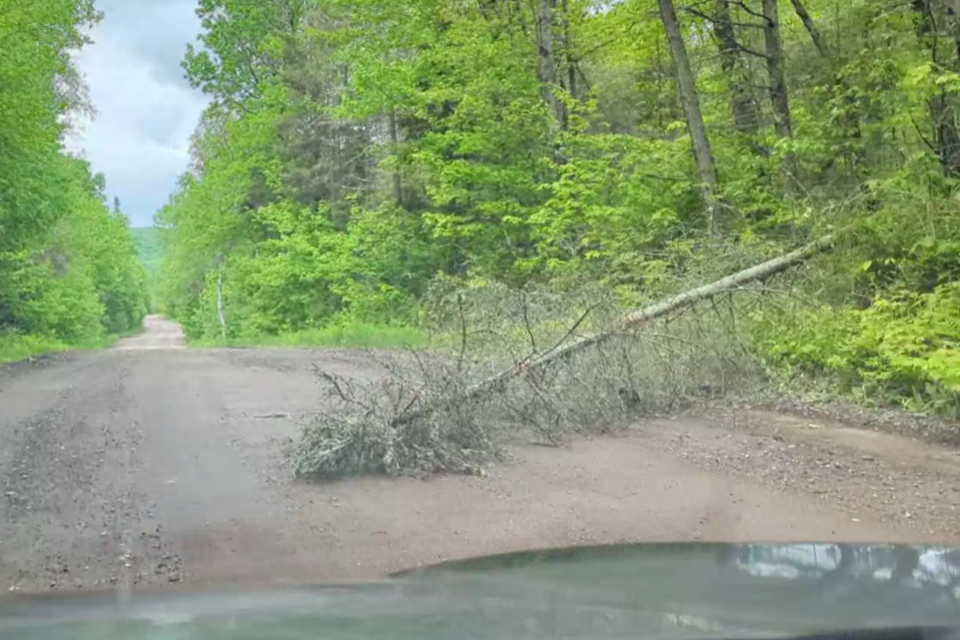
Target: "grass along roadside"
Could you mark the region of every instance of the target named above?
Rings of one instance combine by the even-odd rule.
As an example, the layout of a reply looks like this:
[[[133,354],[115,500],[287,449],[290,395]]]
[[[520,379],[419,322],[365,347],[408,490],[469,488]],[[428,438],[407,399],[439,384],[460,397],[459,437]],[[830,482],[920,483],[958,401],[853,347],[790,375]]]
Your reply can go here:
[[[52,338],[42,336],[15,334],[0,334],[0,364],[8,364],[42,356],[70,351],[80,351],[104,349],[109,347],[118,340],[142,332],[142,328],[117,335],[110,335],[99,338],[78,343],[69,343]]]
[[[422,348],[428,345],[429,339],[425,332],[413,327],[385,325],[357,322],[329,325],[324,327],[274,335],[247,336],[223,339],[214,339],[188,340],[188,346],[201,348],[222,347],[351,347],[379,349],[412,348]]]
[[[73,347],[60,341],[39,336],[12,334],[0,335],[0,364],[16,362],[44,355],[66,351]]]

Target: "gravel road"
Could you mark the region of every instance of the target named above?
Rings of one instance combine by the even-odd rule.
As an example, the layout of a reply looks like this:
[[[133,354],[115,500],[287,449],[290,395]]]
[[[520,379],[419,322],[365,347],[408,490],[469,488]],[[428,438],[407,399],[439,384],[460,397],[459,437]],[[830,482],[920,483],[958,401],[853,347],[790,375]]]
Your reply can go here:
[[[314,363],[345,377],[371,374],[362,354],[329,350],[186,350],[177,325],[151,317],[145,333],[104,352],[81,353],[0,368],[0,590],[23,591],[255,584],[361,579],[444,559],[527,548],[582,543],[667,540],[773,540],[960,542],[960,456],[954,451],[902,438],[745,409],[730,415],[694,416],[644,423],[627,436],[576,441],[563,448],[523,447],[514,449],[511,463],[494,469],[485,477],[441,477],[428,480],[363,478],[322,485],[292,482],[282,453],[322,401],[311,370]]]

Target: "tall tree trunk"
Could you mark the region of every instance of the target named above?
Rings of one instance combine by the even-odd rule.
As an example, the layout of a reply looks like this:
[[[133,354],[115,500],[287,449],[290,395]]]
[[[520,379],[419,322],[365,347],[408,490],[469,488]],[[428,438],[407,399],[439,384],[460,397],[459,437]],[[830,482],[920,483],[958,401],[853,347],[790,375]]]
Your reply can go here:
[[[227,325],[225,315],[225,311],[223,291],[223,267],[224,257],[221,253],[218,259],[217,288],[216,292],[217,298],[217,313],[221,331],[221,337],[225,340],[227,336]]]
[[[561,6],[562,16],[565,77],[562,81],[568,94],[575,99],[578,97],[577,90],[577,65],[573,47],[573,40],[570,17],[570,5],[569,0],[562,0]],[[565,130],[569,127],[569,109],[563,108],[563,121],[562,125]]]
[[[659,0],[660,14],[668,41],[677,77],[680,96],[691,139],[692,150],[697,167],[706,207],[708,231],[713,235],[717,233],[717,210],[718,178],[701,110],[700,103],[675,8],[672,0]]]
[[[556,94],[557,76],[557,65],[554,51],[553,28],[553,10],[555,6],[555,0],[538,0],[537,21],[538,47],[538,74],[542,87],[544,98],[558,122],[563,120],[559,101]]]
[[[912,6],[916,33],[929,52],[935,67],[948,69],[954,72],[960,72],[960,25],[955,14],[945,0],[912,0]],[[927,142],[937,155],[945,176],[949,178],[960,178],[960,125],[956,105],[960,100],[960,95],[942,87],[938,94],[928,99],[928,110],[932,122],[933,139]],[[938,47],[938,40],[949,32],[951,47]]]
[[[391,109],[389,114],[388,121],[390,140],[392,148],[392,152],[396,158],[399,152],[399,137],[398,124],[395,110]],[[395,206],[402,206],[403,202],[402,191],[402,184],[400,170],[400,163],[396,160],[392,173],[392,186]]]
[[[783,56],[777,0],[762,0],[762,9],[764,17],[763,27],[766,59],[770,84],[770,96],[774,114],[775,129],[779,139],[788,140],[792,138],[792,129],[788,94],[783,67]],[[788,194],[795,192],[797,183],[797,167],[795,158],[792,153],[787,153],[783,160],[784,187]]]
[[[755,134],[759,129],[759,113],[758,106],[747,81],[743,74],[742,56],[732,20],[728,0],[715,0],[713,21],[714,32],[717,36],[721,68],[729,80],[732,93],[731,108],[737,129],[742,133]]]
[[[821,55],[826,56],[827,52],[826,44],[811,17],[804,6],[801,0],[791,0],[796,13],[801,20],[813,43]]]
[[[955,93],[941,90],[940,94],[930,99],[928,103],[928,107],[934,127],[933,145],[937,152],[938,158],[945,176],[949,178],[960,178],[960,130],[958,130],[957,113],[952,103],[959,99]]]

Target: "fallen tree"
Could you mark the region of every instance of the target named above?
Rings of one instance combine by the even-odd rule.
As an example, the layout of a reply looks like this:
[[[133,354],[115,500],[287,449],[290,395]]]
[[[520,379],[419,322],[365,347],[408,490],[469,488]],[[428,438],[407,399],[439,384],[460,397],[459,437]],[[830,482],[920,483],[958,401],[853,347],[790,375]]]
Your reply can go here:
[[[765,281],[771,277],[807,261],[811,258],[832,248],[835,240],[831,234],[790,253],[746,269],[716,281],[679,294],[669,299],[626,314],[614,330],[584,336],[572,337],[580,321],[569,331],[566,338],[550,349],[482,381],[470,387],[458,397],[445,398],[399,415],[393,421],[393,426],[402,426],[440,408],[444,403],[457,404],[497,390],[510,380],[530,373],[618,335],[621,331],[631,329],[654,320],[660,319],[721,294],[728,293],[746,285]]]
[[[717,323],[718,312],[705,333],[697,314],[680,313],[702,302],[726,298],[732,316],[739,310],[730,294],[750,291],[759,299],[761,289],[755,286],[833,247],[833,237],[825,237],[802,248],[644,308],[623,314],[613,305],[588,297],[571,308],[589,309],[567,327],[557,318],[572,307],[566,297],[554,294],[544,309],[529,308],[527,294],[508,290],[505,298],[479,300],[477,316],[471,316],[459,291],[449,299],[460,349],[423,354],[414,352],[382,362],[387,375],[375,381],[352,380],[317,371],[335,405],[306,427],[293,459],[297,476],[329,478],[359,473],[418,474],[440,472],[480,473],[502,453],[502,443],[528,432],[541,444],[557,444],[570,432],[605,432],[633,422],[641,415],[677,409],[704,389],[736,376],[739,367],[749,375],[758,365],[750,350],[721,353],[718,346],[726,341],[736,345],[737,332]],[[660,319],[674,319],[668,332],[639,329]],[[594,333],[577,335],[589,313]],[[694,339],[677,333],[682,327],[696,328]],[[477,341],[480,334],[492,335],[499,343]],[[541,324],[553,325],[534,340]],[[512,365],[496,371],[506,355]],[[553,345],[540,351],[538,345]]]

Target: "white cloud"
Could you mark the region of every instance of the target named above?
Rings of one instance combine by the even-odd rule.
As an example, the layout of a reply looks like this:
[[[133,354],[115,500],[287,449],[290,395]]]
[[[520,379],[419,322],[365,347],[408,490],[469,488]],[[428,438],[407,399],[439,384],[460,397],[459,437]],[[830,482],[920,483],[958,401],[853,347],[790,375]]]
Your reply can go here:
[[[193,40],[199,28],[192,2],[181,0],[100,0],[106,18],[91,33],[96,44],[88,46],[75,58],[89,85],[91,99],[99,113],[93,121],[84,122],[68,146],[82,152],[95,170],[106,174],[108,196],[117,196],[134,226],[151,225],[153,213],[166,202],[189,161],[189,139],[207,102],[206,98],[183,80],[179,64],[187,42]]]

